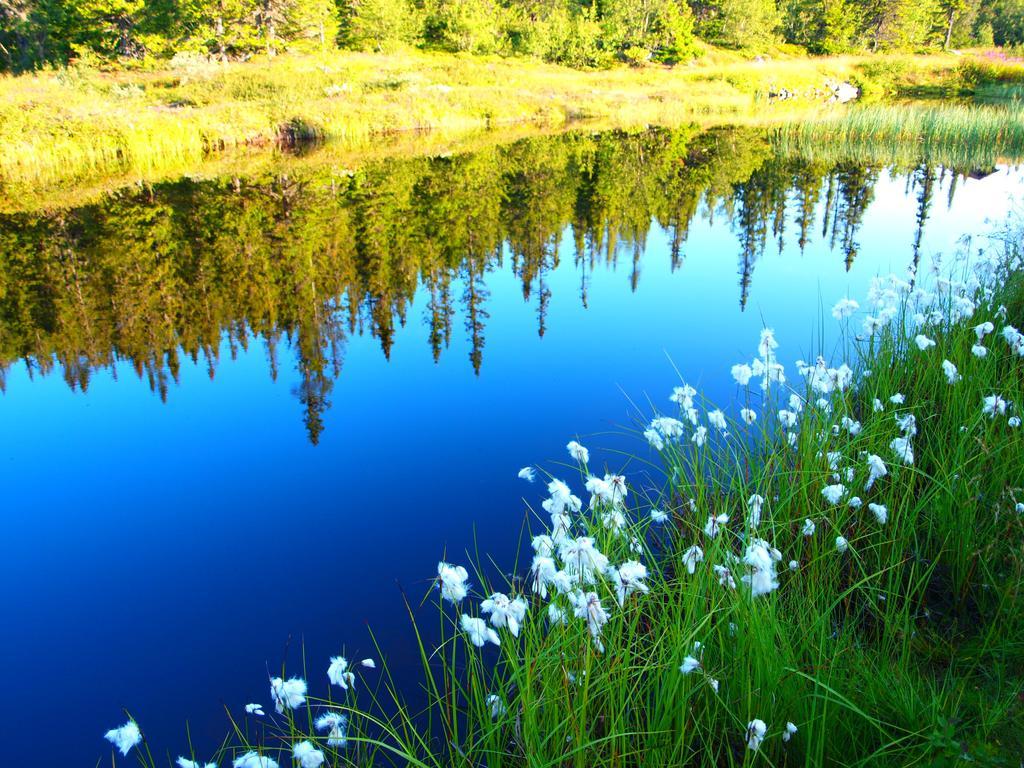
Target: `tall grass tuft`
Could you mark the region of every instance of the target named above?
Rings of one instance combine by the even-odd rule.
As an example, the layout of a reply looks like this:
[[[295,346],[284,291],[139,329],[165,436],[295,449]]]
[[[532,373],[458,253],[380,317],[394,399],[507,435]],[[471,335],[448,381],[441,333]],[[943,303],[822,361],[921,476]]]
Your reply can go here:
[[[1024,157],[1024,108],[1015,102],[1005,107],[957,105],[880,105],[855,107],[844,113],[829,115],[780,127],[776,132],[776,143],[784,152],[834,160],[849,159],[885,163],[937,163],[961,169],[970,169]]]

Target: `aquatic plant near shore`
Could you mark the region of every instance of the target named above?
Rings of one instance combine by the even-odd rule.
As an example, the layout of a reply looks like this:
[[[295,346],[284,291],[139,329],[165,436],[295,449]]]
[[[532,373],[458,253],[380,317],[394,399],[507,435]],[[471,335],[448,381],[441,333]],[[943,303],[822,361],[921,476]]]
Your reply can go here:
[[[349,668],[349,662],[343,657],[332,657],[327,672],[328,680],[334,685],[346,690],[355,684],[355,675]]]
[[[184,757],[178,757],[176,761],[175,761],[178,768],[218,768],[216,763],[204,763],[188,759]]]
[[[460,603],[468,593],[468,573],[463,566],[454,566],[444,562],[439,562],[437,568],[438,580],[443,598],[454,604]]]
[[[299,768],[318,768],[324,763],[325,759],[324,753],[320,750],[317,750],[315,746],[311,741],[306,740],[300,742],[294,746],[292,755],[295,761],[299,764]]]
[[[291,678],[286,681],[279,677],[270,679],[271,697],[278,714],[283,714],[286,709],[296,709],[302,706],[305,702],[307,690],[307,685],[305,681],[299,678]]]
[[[316,720],[315,725],[316,731],[328,731],[327,741],[327,745],[331,747],[344,747],[347,743],[347,717],[339,712],[330,711],[322,715]]]
[[[142,741],[142,736],[138,725],[131,720],[121,726],[110,730],[105,734],[105,738],[109,741],[125,756],[135,747],[139,745]]]
[[[266,756],[262,756],[255,751],[249,751],[233,761],[233,768],[280,768],[278,762]]]
[[[680,413],[636,422],[658,433],[664,477],[580,467],[576,477],[553,479],[524,539],[534,552],[527,578],[504,574],[493,584],[484,565],[474,565],[475,589],[465,567],[441,562],[433,583],[442,636],[434,650],[420,645],[428,707],[427,727],[386,682],[397,711],[384,715],[356,706],[350,684],[345,703],[307,701],[311,734],[291,708],[285,711],[270,754],[288,755],[305,740],[331,765],[373,765],[366,752],[386,741],[389,760],[422,767],[625,764],[723,765],[743,758],[779,764],[843,763],[881,753],[888,764],[930,764],[1021,744],[1014,726],[1020,652],[1013,639],[1024,631],[1018,608],[1024,573],[1018,550],[1024,531],[1024,436],[1010,424],[1023,397],[1024,366],[1011,331],[991,339],[986,357],[973,355],[977,322],[1000,315],[993,305],[994,284],[974,276],[929,295],[901,277],[880,278],[865,311],[890,318],[876,336],[852,343],[846,360],[797,365],[800,378],[783,385],[784,371],[766,382],[757,430],[742,428],[739,404],[689,417],[699,393],[686,386],[672,392]],[[759,339],[759,359],[777,365],[779,342],[770,332]],[[913,340],[923,321],[936,348],[919,353]],[[948,651],[951,637],[968,650],[963,659]],[[939,359],[957,366],[955,387]],[[702,428],[708,431],[703,448],[691,438]],[[956,739],[934,736],[954,726]]]

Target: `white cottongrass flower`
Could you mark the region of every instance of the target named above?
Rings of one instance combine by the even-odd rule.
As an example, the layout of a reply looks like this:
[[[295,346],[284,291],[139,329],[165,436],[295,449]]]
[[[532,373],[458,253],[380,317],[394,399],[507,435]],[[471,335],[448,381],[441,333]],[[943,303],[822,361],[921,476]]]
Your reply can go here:
[[[682,674],[688,675],[695,671],[701,667],[701,662],[693,656],[687,655],[684,659],[682,664],[679,669]]]
[[[860,497],[854,496],[849,499],[847,503],[850,508],[855,509],[859,509],[863,503]]]
[[[376,669],[376,663],[374,659],[370,658],[366,658],[359,662],[360,666],[370,669]]]
[[[134,720],[130,720],[122,726],[106,731],[104,738],[110,742],[125,756],[135,747],[142,742],[142,737],[140,729]]]
[[[814,535],[816,529],[816,525],[813,521],[809,519],[805,519],[802,529],[802,533],[805,537],[809,537]]]
[[[521,596],[513,600],[501,593],[493,593],[490,597],[482,602],[480,608],[482,613],[490,615],[490,623],[496,628],[507,627],[514,637],[518,637],[520,626],[525,617],[528,607],[526,600]]]
[[[881,457],[870,453],[867,457],[867,462],[869,474],[868,479],[865,486],[865,490],[870,490],[878,479],[887,475],[888,473],[887,467]]]
[[[916,417],[912,413],[902,414],[894,414],[894,418],[900,431],[908,438],[912,438],[917,434]]]
[[[613,532],[618,533],[624,529],[627,521],[620,507],[614,506],[601,513],[601,521],[605,528]]]
[[[548,619],[552,626],[567,624],[567,616],[566,611],[554,603],[550,603],[548,607]]]
[[[317,749],[311,741],[305,740],[294,745],[293,750],[293,757],[299,764],[300,768],[318,768],[324,763],[325,757],[323,752]]]
[[[884,403],[880,399],[876,398],[873,401],[873,412],[884,412],[885,408]]]
[[[860,422],[855,420],[848,416],[844,416],[841,420],[841,426],[852,436],[858,435],[862,430],[862,426]]]
[[[304,704],[307,691],[307,685],[304,679],[292,677],[286,681],[279,677],[270,679],[271,696],[278,714],[283,714],[286,707],[293,710],[298,708]]]
[[[781,425],[787,429],[791,429],[796,426],[798,417],[796,412],[789,410],[778,410],[778,418]]]
[[[754,493],[748,500],[748,525],[752,528],[756,528],[760,525],[763,507],[765,500],[763,496]]]
[[[1003,330],[1003,335],[1013,352],[1018,355],[1024,356],[1024,335],[1015,328],[1011,326],[1006,326]]]
[[[501,699],[497,694],[490,694],[486,697],[485,702],[489,709],[492,721],[502,717],[507,713],[507,708]]]
[[[217,764],[212,762],[208,763],[202,763],[198,761],[194,761],[184,757],[179,756],[176,761],[177,766],[180,768],[217,768]]]
[[[943,360],[942,364],[942,368],[949,384],[952,385],[959,381],[961,377],[955,364],[948,360]]]
[[[887,318],[868,315],[863,320],[862,328],[864,333],[869,337],[873,336],[877,333],[887,324],[888,320]]]
[[[554,478],[547,486],[550,498],[542,502],[542,507],[551,515],[563,514],[567,509],[572,512],[578,512],[582,507],[582,502],[570,492],[569,487],[562,481]]]
[[[704,534],[710,538],[716,538],[720,531],[720,527],[727,524],[729,520],[729,516],[723,513],[716,516],[709,516],[708,520],[704,527]]]
[[[595,580],[595,574],[603,572],[609,564],[608,558],[595,547],[593,538],[587,537],[581,537],[574,539],[567,539],[559,543],[559,556],[565,565],[565,570],[575,583],[593,584]]]
[[[351,685],[354,689],[355,681],[355,675],[349,668],[349,662],[343,657],[337,656],[330,658],[330,663],[327,671],[327,675],[331,684],[338,686],[344,690],[348,690]]]
[[[322,731],[328,731],[327,745],[333,747],[345,747],[347,744],[347,717],[339,712],[329,711],[319,717],[315,722],[315,729]]]
[[[767,725],[762,719],[754,719],[748,723],[746,731],[747,747],[753,751],[757,751],[764,739],[767,731]]]
[[[589,477],[585,485],[586,489],[592,494],[591,506],[594,506],[596,501],[617,505],[623,503],[628,493],[625,476],[606,474],[603,479],[592,476]]]
[[[621,608],[624,604],[625,600],[632,594],[636,592],[648,593],[649,589],[647,585],[642,582],[649,575],[646,567],[638,561],[627,561],[617,569],[610,564],[605,572],[613,583],[617,601]]]
[[[1024,514],[1024,503],[1019,502],[1015,504],[1015,511],[1019,514]]]
[[[834,505],[838,504],[847,491],[846,487],[841,484],[833,484],[825,487],[821,490],[822,495],[830,504]]]
[[[903,463],[910,465],[914,465],[914,455],[912,443],[909,438],[903,437],[893,439],[890,443],[890,448]]]
[[[530,569],[530,580],[531,588],[545,600],[548,594],[548,586],[554,584],[557,577],[558,571],[554,559],[547,555],[538,555],[534,556]]]
[[[649,445],[659,452],[664,450],[665,444],[662,436],[657,430],[650,428],[643,432],[643,437],[648,441]]]
[[[859,303],[853,299],[843,298],[836,303],[832,309],[832,316],[837,320],[841,320],[847,318],[856,312],[859,308]]]
[[[271,758],[259,755],[256,751],[250,751],[233,761],[234,768],[279,768],[279,764]]]
[[[1010,417],[1007,421],[1008,426],[1012,428],[1016,428],[1020,427],[1021,423],[1021,418],[1015,415]]]
[[[692,575],[695,573],[696,565],[704,560],[704,553],[701,547],[697,545],[692,545],[683,555],[683,562],[689,574]]]
[[[901,393],[896,393],[889,398],[889,400],[892,404],[901,405],[905,403],[905,396]]]
[[[547,535],[543,534],[532,537],[531,546],[536,554],[543,557],[550,557],[554,549],[554,543],[551,537]]]
[[[681,437],[684,433],[685,425],[677,419],[669,417],[655,417],[650,423],[649,427],[662,435],[667,439],[676,439]]]
[[[245,709],[246,713],[258,716],[264,716],[265,714],[261,704],[254,703],[250,703],[245,705]]]
[[[533,483],[536,478],[536,474],[534,469],[530,466],[526,466],[519,470],[518,474],[518,478],[525,480],[528,482]]]
[[[441,593],[443,598],[456,605],[464,599],[468,592],[468,574],[464,566],[455,566],[442,561],[438,563],[437,570]]]
[[[488,641],[500,647],[500,640],[497,634],[494,630],[487,626],[483,619],[471,617],[463,613],[460,617],[461,630],[466,633],[471,643],[477,647],[484,647]]]
[[[869,503],[868,508],[872,513],[880,525],[885,525],[888,518],[888,511],[886,506],[875,503]]]
[[[773,329],[765,328],[760,333],[760,339],[758,349],[759,356],[766,360],[771,360],[774,356],[774,350],[778,348],[778,344],[775,338]]]
[[[677,403],[684,409],[693,408],[693,398],[697,395],[697,390],[688,384],[680,386],[674,387],[672,393],[669,398],[670,401]]]
[[[979,343],[984,339],[984,337],[994,331],[994,327],[993,323],[986,321],[974,327],[975,332]]]
[[[835,542],[836,550],[841,554],[845,553],[848,549],[849,545],[848,541],[842,536],[836,536]]]
[[[798,561],[794,560],[789,560],[788,566],[790,571],[795,572],[799,569],[799,565]]]
[[[718,579],[720,585],[729,589],[736,590],[736,584],[731,571],[728,567],[721,565],[714,565],[713,570]]]
[[[652,508],[650,511],[650,518],[653,524],[663,524],[667,522],[670,516],[664,511]]]
[[[584,464],[589,462],[589,450],[585,447],[576,441],[570,441],[566,447],[570,457],[579,463]]]
[[[727,422],[724,413],[720,410],[717,409],[707,414],[709,424],[713,427],[716,428],[722,432],[725,432],[727,428]]]
[[[755,597],[772,592],[779,586],[775,571],[775,559],[767,543],[756,539],[747,548],[742,561],[748,566],[749,572],[742,577],[742,581],[751,587],[751,596]]]
[[[1007,407],[1007,403],[999,394],[994,394],[983,398],[983,413],[994,419],[996,415],[1004,415]]]
[[[745,364],[737,364],[732,366],[731,371],[732,376],[738,385],[743,386],[747,386],[750,380],[753,375],[753,371],[749,365]]]
[[[602,627],[608,622],[608,616],[604,609],[596,592],[579,593],[569,596],[574,608],[574,615],[578,618],[582,618],[586,620],[594,645],[598,652],[603,652],[604,648],[601,638]]]
[[[920,351],[924,351],[931,347],[936,346],[936,342],[923,334],[915,335],[914,342]]]
[[[978,344],[974,344],[971,348],[972,353],[975,357],[982,358],[986,357],[988,353],[988,349],[984,345]]]
[[[791,722],[787,722],[782,737],[783,741],[787,742],[798,732],[798,728],[795,724]]]
[[[752,425],[757,419],[757,415],[755,411],[751,409],[747,408],[743,408],[740,412],[741,418],[748,426]]]
[[[706,442],[708,433],[707,428],[702,425],[696,428],[691,438],[691,440],[698,448],[703,447]]]

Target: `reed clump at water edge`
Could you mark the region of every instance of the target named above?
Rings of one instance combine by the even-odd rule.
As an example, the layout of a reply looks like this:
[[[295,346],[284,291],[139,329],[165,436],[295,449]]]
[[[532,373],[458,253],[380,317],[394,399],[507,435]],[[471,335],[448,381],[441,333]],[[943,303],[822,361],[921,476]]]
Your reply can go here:
[[[955,104],[870,105],[854,107],[845,112],[818,116],[785,125],[775,130],[776,144],[783,153],[805,156],[854,159],[864,162],[895,163],[933,162],[957,168],[992,167],[999,163],[1024,156],[1024,106],[1015,102],[1002,106]]]
[[[841,297],[830,312],[842,330],[837,352],[786,370],[777,357],[786,342],[765,328],[750,358],[733,366],[738,401],[722,411],[683,382],[638,426],[645,448],[624,459],[629,475],[591,465],[588,448],[573,440],[567,462],[550,472],[527,466],[519,472],[534,498],[526,518],[531,560],[513,565],[511,577],[458,556],[440,564],[427,600],[436,603],[440,641],[435,645],[412,623],[422,664],[425,710],[411,706],[384,661],[331,658],[296,675],[271,679],[266,703],[231,712],[232,737],[210,760],[245,768],[369,765],[443,766],[900,765],[1014,765],[1022,752],[1024,533],[1024,333],[1024,275],[1016,235],[943,278],[931,273],[878,277],[861,302]],[[132,721],[107,736],[129,752],[147,747]],[[185,768],[207,763],[188,754],[177,763]]]

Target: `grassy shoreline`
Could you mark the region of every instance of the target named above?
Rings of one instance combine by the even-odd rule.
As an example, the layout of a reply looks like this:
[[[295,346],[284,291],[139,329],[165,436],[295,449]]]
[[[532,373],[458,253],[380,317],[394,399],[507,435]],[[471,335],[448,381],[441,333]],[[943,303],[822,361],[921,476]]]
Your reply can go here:
[[[826,82],[851,81],[868,96],[971,93],[981,83],[1024,80],[1024,67],[992,64],[953,55],[879,57],[853,56],[752,61],[716,51],[692,66],[628,68],[586,72],[525,60],[408,51],[393,55],[340,52],[319,56],[282,56],[268,60],[160,71],[105,73],[75,69],[0,79],[0,195],[17,196],[19,189],[62,185],[120,173],[148,178],[163,172],[197,167],[206,159],[232,148],[273,146],[317,137],[366,148],[383,135],[425,130],[454,134],[525,124],[554,127],[593,120],[619,127],[680,124],[688,121],[715,119],[777,121],[822,110],[821,90]],[[803,95],[792,101],[769,105],[766,95],[778,87]]]
[[[213,758],[243,768],[271,768],[316,751],[308,765],[525,766],[621,767],[645,765],[954,765],[1011,766],[1024,749],[1021,729],[1024,616],[1024,432],[1020,420],[1024,391],[1024,305],[1019,236],[961,280],[938,281],[915,275],[880,277],[860,307],[843,298],[832,309],[844,339],[836,360],[811,365],[786,381],[775,371],[775,337],[762,333],[752,372],[734,368],[738,398],[721,413],[686,386],[675,388],[664,412],[640,427],[652,449],[624,459],[634,480],[650,465],[665,471],[660,489],[591,466],[585,449],[570,442],[570,461],[554,469],[567,483],[539,468],[529,496],[546,498],[527,514],[534,560],[512,566],[455,558],[438,566],[437,617],[442,639],[436,647],[417,632],[428,710],[412,711],[387,669],[331,660],[328,687],[316,662],[302,678],[275,679],[277,716],[255,717],[232,713],[233,741]],[[757,385],[767,370],[770,390]]]

